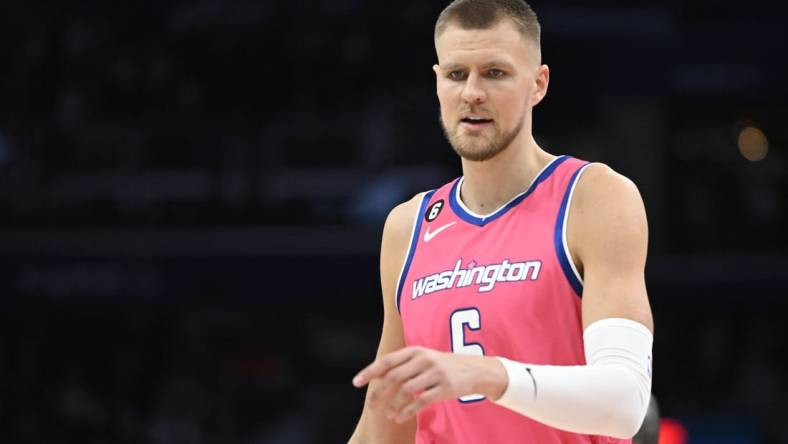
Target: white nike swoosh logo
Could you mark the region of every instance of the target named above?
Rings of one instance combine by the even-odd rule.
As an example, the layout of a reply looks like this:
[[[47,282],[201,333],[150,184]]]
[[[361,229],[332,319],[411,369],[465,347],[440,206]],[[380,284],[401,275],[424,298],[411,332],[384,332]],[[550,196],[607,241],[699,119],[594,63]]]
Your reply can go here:
[[[456,221],[455,221],[444,225],[438,228],[434,231],[430,233],[430,226],[428,226],[426,232],[425,230],[424,238],[424,242],[428,242],[434,237],[442,231],[450,227],[456,223]]]

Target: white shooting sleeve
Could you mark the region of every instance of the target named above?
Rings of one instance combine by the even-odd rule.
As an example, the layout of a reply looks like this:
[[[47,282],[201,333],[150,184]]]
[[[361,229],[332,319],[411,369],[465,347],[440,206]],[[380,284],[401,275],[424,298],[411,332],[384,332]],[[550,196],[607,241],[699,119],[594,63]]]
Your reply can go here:
[[[501,398],[493,402],[550,426],[567,431],[584,434],[609,436],[619,438],[630,438],[637,432],[645,416],[650,397],[651,381],[651,359],[653,335],[644,325],[631,320],[620,318],[607,318],[593,323],[584,330],[586,365],[576,366],[560,366],[534,365],[512,361],[499,357],[505,368],[509,379],[508,386]]]

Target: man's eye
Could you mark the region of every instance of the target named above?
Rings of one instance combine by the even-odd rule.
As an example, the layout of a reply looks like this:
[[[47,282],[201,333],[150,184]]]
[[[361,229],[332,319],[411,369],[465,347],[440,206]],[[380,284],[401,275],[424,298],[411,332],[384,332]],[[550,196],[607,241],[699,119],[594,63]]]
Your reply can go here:
[[[465,73],[462,71],[450,71],[448,75],[449,79],[457,81],[463,80],[465,77]]]
[[[502,70],[498,69],[492,69],[487,72],[488,77],[494,78],[498,78],[503,77],[505,73]]]

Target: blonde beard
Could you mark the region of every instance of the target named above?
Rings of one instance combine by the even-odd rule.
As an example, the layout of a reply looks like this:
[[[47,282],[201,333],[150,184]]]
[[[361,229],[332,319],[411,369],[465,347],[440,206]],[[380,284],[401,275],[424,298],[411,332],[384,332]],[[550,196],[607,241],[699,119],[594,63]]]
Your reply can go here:
[[[494,128],[495,134],[489,142],[485,143],[483,142],[467,144],[462,141],[458,133],[459,124],[451,133],[447,128],[442,118],[440,118],[441,125],[447,139],[457,154],[466,160],[479,162],[491,159],[506,149],[519,134],[524,126],[525,118],[520,119],[520,123],[511,131],[507,133],[502,133],[498,128]]]

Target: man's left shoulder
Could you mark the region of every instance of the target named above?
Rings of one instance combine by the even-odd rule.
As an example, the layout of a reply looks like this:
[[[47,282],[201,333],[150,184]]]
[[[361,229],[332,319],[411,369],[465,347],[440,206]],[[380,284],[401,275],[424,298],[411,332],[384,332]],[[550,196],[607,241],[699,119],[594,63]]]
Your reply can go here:
[[[617,172],[609,166],[603,163],[593,162],[586,166],[578,180],[572,204],[572,208],[581,212],[591,211],[596,213],[600,210],[609,210],[613,207],[627,207],[634,206],[642,209],[643,201],[637,186],[631,179]]]
[[[579,250],[603,248],[609,248],[615,243],[631,248],[639,249],[648,242],[648,224],[644,202],[637,187],[633,181],[604,164],[592,163],[587,166],[580,177],[570,206],[569,235],[571,244]]]

